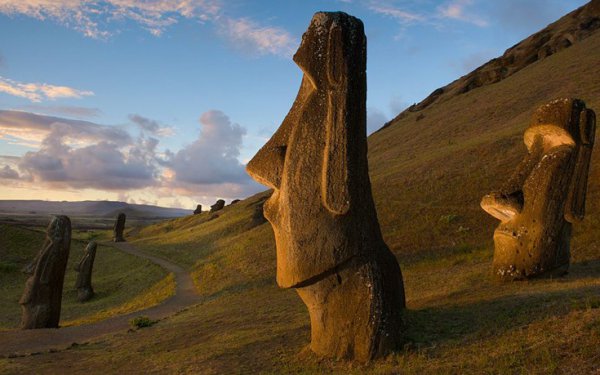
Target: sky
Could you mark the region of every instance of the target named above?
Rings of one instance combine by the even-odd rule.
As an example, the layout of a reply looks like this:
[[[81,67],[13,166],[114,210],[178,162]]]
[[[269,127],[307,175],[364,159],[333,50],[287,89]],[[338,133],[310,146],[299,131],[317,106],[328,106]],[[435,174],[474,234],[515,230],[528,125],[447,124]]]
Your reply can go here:
[[[367,132],[373,132],[410,105],[421,101],[432,91],[460,77],[587,1],[581,0],[149,0],[0,0],[0,199],[85,200],[114,200],[193,209],[197,204],[210,205],[220,198],[227,200],[243,198],[265,189],[247,176],[243,167],[270,137],[291,108],[303,74],[291,59],[315,11],[344,11],[363,20],[368,41],[367,64]]]

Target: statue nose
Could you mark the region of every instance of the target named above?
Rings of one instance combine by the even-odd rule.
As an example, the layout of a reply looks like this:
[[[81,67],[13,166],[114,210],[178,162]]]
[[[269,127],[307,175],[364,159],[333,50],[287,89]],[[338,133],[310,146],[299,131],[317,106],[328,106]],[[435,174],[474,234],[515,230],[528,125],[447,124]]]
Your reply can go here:
[[[287,145],[282,145],[274,146],[268,145],[262,148],[247,165],[246,170],[250,176],[260,183],[274,189],[279,189],[281,185],[281,180],[287,149]]]

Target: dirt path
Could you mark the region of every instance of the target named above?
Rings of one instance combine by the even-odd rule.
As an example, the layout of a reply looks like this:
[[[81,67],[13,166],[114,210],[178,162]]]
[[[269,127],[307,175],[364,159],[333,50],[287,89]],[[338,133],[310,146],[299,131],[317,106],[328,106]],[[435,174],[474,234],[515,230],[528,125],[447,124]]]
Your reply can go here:
[[[199,297],[195,291],[192,279],[184,269],[164,259],[150,255],[127,243],[114,243],[116,247],[129,254],[150,260],[174,274],[176,283],[176,294],[159,305],[143,310],[124,315],[114,317],[88,325],[74,326],[56,329],[13,330],[0,332],[0,357],[16,356],[48,351],[65,349],[75,343],[80,344],[96,340],[104,336],[129,330],[129,320],[136,316],[143,315],[155,320],[159,320],[174,314],[200,301]]]

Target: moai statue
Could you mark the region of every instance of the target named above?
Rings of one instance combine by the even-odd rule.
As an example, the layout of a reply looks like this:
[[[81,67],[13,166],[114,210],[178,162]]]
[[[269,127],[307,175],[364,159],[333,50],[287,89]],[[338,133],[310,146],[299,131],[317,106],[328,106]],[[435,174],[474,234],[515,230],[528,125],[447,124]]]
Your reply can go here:
[[[193,213],[195,215],[197,215],[202,213],[202,205],[198,204],[196,208]]]
[[[26,283],[20,302],[22,310],[21,329],[49,328],[58,328],[60,318],[62,294],[65,272],[69,255],[71,238],[71,222],[67,216],[54,216],[48,226],[44,243],[36,258],[36,263],[32,273]]]
[[[97,246],[96,241],[90,241],[86,247],[83,255],[79,263],[75,268],[78,273],[76,282],[77,298],[79,302],[85,302],[92,298],[94,292],[91,281],[93,267]]]
[[[123,213],[119,213],[117,219],[115,223],[114,228],[113,242],[124,242],[125,240],[123,234],[123,232],[125,227],[126,215]]]
[[[580,221],[584,218],[588,172],[595,134],[595,113],[586,107],[583,101],[576,99],[558,99],[540,107],[534,114],[529,128],[525,131],[524,142],[529,152],[507,182],[497,191],[484,196],[481,202],[482,208],[501,222],[494,233],[495,249],[493,263],[493,272],[498,279],[507,280],[524,279],[537,276],[560,276],[568,271],[570,259],[570,241],[572,224]]]
[[[247,171],[255,180],[275,190],[264,204],[264,214],[273,227],[277,249],[277,283],[284,288],[295,288],[308,309],[311,320],[311,349],[320,356],[367,361],[395,350],[401,344],[401,317],[405,303],[402,275],[396,259],[383,240],[372,196],[368,172],[366,126],[366,39],[361,20],[340,12],[330,13],[318,12],[314,16],[293,59],[304,73],[298,95],[290,111],[277,131],[247,165]]]
[[[225,205],[225,201],[221,199],[218,199],[215,204],[211,206],[210,213],[211,213],[222,210],[223,209]]]

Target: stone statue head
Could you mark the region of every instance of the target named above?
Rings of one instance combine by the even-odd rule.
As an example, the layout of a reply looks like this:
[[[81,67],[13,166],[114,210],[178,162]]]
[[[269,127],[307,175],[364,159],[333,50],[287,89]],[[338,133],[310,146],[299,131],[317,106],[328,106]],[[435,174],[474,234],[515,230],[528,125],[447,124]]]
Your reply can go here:
[[[564,272],[568,268],[571,224],[582,220],[584,215],[588,173],[595,133],[595,115],[580,99],[559,99],[540,107],[534,114],[530,125],[523,135],[528,154],[508,181],[499,191],[486,195],[480,204],[484,210],[501,221],[494,235],[495,246],[494,267],[496,274],[503,278],[519,278],[533,276],[553,271]]]
[[[273,226],[277,248],[277,281],[281,287],[298,287],[363,251],[365,242],[382,240],[372,199],[366,154],[366,41],[361,20],[342,13],[316,13],[302,39],[301,45],[293,58],[304,74],[297,97],[290,111],[277,131],[247,165],[247,172],[256,180],[274,190],[271,198],[264,203],[265,216]]]

